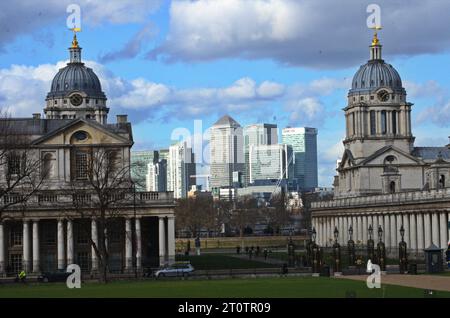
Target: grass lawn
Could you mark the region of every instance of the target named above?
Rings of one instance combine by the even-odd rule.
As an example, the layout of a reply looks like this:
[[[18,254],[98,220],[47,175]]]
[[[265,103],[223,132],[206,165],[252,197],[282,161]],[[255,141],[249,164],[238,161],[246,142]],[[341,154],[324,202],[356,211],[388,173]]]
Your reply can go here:
[[[254,297],[269,298],[285,297],[290,298],[303,298],[316,297],[326,298],[333,297],[344,298],[350,293],[359,298],[381,298],[385,297],[418,298],[424,298],[424,291],[420,289],[389,285],[382,285],[382,289],[367,289],[365,282],[341,279],[321,277],[317,278],[311,277],[284,277],[280,278],[268,278],[213,280],[168,280],[164,281],[114,282],[104,285],[97,283],[83,283],[81,289],[68,289],[64,283],[25,285],[6,285],[0,286],[0,298],[11,297],[37,297],[41,298],[52,297],[82,297],[86,298],[99,297],[140,297],[149,298],[156,297],[161,298],[168,297],[181,298],[185,297],[194,298],[198,297],[215,298],[250,298]],[[450,292],[438,292],[436,297],[450,297]]]
[[[268,263],[245,259],[241,259],[237,258],[224,254],[212,254],[203,254],[199,256],[183,256],[177,255],[176,260],[179,261],[190,261],[193,267],[198,270],[204,270],[227,269],[243,269],[260,268],[279,267],[278,265],[266,264]]]

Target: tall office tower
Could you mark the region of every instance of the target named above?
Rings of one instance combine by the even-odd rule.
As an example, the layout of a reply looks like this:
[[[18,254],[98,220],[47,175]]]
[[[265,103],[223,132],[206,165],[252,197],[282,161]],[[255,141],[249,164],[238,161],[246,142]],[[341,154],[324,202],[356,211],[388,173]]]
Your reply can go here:
[[[189,176],[195,175],[195,165],[194,156],[191,148],[188,147],[186,142],[179,142],[169,147],[169,154],[167,164],[167,191],[174,191],[174,198],[185,198],[191,186],[195,184],[195,180]]]
[[[167,191],[167,159],[159,159],[158,162],[148,164],[147,174],[146,179],[146,185],[147,191],[155,191],[162,192]]]
[[[210,172],[211,176],[210,183],[211,188],[214,193],[218,194],[220,188],[234,187],[239,175],[243,173],[244,167],[243,144],[243,133],[242,128],[239,123],[229,116],[225,115],[216,122],[210,129]],[[232,177],[234,173],[235,178]]]
[[[287,180],[293,178],[294,167],[292,158],[293,154],[292,148],[290,145],[280,144],[275,144],[273,145],[250,145],[249,154],[249,184],[253,184],[258,181],[283,179]]]
[[[263,123],[261,124],[254,124],[246,126],[243,131],[244,137],[244,150],[245,164],[243,176],[243,181],[245,187],[250,183],[250,179],[249,166],[250,168],[249,154],[250,146],[268,145],[277,144],[278,140],[277,125],[275,124],[267,124]]]
[[[294,128],[289,128],[282,129],[282,143],[287,144],[292,146],[294,155],[294,178],[297,179],[298,184],[301,189],[308,189],[318,187],[317,149],[317,136],[318,130],[315,128],[302,127]]]
[[[152,164],[158,161],[158,151],[150,151],[131,151],[131,176],[136,186],[136,191],[146,191],[146,177],[148,173],[147,169],[149,164]]]

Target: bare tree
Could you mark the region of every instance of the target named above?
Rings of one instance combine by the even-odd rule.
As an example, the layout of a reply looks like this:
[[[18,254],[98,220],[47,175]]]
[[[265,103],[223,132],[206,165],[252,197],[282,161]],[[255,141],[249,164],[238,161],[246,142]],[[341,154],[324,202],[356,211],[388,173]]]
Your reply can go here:
[[[122,160],[117,149],[91,146],[77,150],[73,153],[71,191],[73,206],[78,213],[83,218],[94,218],[97,222],[97,230],[98,236],[97,241],[92,239],[92,235],[89,235],[91,245],[97,257],[99,270],[99,281],[105,283],[108,281],[109,267],[109,261],[108,240],[110,236],[111,226],[120,214],[121,208],[130,204],[134,198],[134,185],[131,179],[130,172],[130,167],[126,161]]]
[[[191,237],[196,237],[202,229],[210,230],[215,227],[216,217],[216,212],[215,212],[212,199],[204,197],[191,197],[189,198],[183,198],[178,200],[175,209],[175,213],[177,220],[176,224],[178,232],[179,231],[187,230],[190,234]]]
[[[247,195],[249,196],[244,196],[239,198],[236,202],[236,208],[232,210],[231,217],[231,225],[238,229],[242,244],[243,242],[244,231],[246,227],[251,227],[255,224],[259,217],[258,212],[257,200],[253,196]]]
[[[14,206],[19,205],[24,210],[28,199],[40,189],[42,184],[48,173],[46,170],[41,168],[41,162],[38,151],[31,147],[31,139],[26,132],[26,127],[20,125],[16,125],[6,112],[0,111],[0,203],[0,221],[2,220],[4,211]]]
[[[286,196],[283,188],[282,191],[272,197],[270,204],[270,208],[266,209],[267,213],[266,216],[269,224],[275,231],[275,233],[280,234],[282,228],[287,225],[291,222],[291,217],[289,212],[286,207]]]

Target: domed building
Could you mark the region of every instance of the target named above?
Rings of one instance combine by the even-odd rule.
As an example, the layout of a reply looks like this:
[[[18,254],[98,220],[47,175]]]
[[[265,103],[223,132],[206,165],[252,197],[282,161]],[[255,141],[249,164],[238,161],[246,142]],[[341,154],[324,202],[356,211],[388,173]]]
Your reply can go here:
[[[329,244],[335,228],[340,232],[340,244],[346,244],[348,239],[347,232],[351,225],[354,232],[353,240],[360,240],[364,245],[367,241],[369,224],[376,232],[380,225],[383,229],[382,238],[393,252],[399,244],[401,226],[405,229],[405,239],[415,255],[432,244],[446,249],[450,234],[446,224],[450,219],[448,204],[450,197],[450,145],[439,147],[415,147],[411,121],[412,104],[407,99],[407,93],[402,84],[402,80],[396,69],[382,59],[382,46],[375,32],[370,49],[370,59],[356,71],[347,98],[347,106],[343,109],[345,113],[346,136],[343,142],[345,150],[338,165],[334,183],[334,200],[313,203],[312,224],[318,232],[318,241],[323,245]]]
[[[34,113],[32,118],[0,118],[0,162],[0,196],[0,276],[14,275],[23,270],[32,276],[44,272],[63,270],[70,264],[78,264],[83,272],[96,275],[100,272],[101,256],[98,252],[103,242],[108,256],[108,269],[115,273],[127,273],[142,272],[145,268],[173,262],[175,253],[174,201],[172,192],[135,192],[136,186],[130,176],[130,152],[133,145],[132,127],[126,115],[117,115],[117,123],[109,123],[107,101],[99,79],[92,69],[85,66],[81,58],[81,49],[75,34],[70,49],[70,62],[55,75],[45,101],[44,118]]]

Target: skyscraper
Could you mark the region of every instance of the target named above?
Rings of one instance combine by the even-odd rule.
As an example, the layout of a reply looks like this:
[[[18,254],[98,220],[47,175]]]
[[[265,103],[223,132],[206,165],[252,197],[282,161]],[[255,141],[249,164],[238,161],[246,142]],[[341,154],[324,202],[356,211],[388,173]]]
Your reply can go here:
[[[158,151],[151,150],[147,151],[131,151],[131,176],[136,186],[136,191],[146,191],[146,177],[148,173],[148,165],[154,163],[158,161]]]
[[[275,144],[273,145],[250,145],[249,154],[249,183],[252,184],[257,181],[268,180],[291,179],[293,178],[293,153],[291,145],[279,144]]]
[[[294,157],[294,177],[297,181],[300,188],[303,189],[314,188],[318,186],[317,152],[317,128],[299,127],[296,128],[286,128],[282,130],[282,143],[287,144],[292,146]]]
[[[249,169],[250,165],[249,156],[250,146],[268,145],[277,144],[278,140],[277,125],[275,124],[269,124],[263,123],[261,124],[255,124],[249,125],[245,127],[243,132],[244,136],[244,155],[245,159],[244,178],[244,186],[247,186],[250,182],[250,176]]]
[[[146,185],[147,191],[155,191],[162,192],[167,191],[167,159],[160,159],[156,162],[148,163],[147,173],[146,180]]]
[[[169,147],[169,152],[167,164],[167,191],[174,191],[174,198],[185,198],[191,186],[195,184],[195,179],[190,177],[191,175],[195,175],[195,165],[194,156],[191,148],[188,147],[187,142],[179,142]]]
[[[211,187],[214,192],[218,193],[218,189],[222,187],[233,187],[233,173],[237,172],[238,175],[242,173],[244,169],[243,142],[243,133],[242,128],[239,123],[229,116],[225,115],[216,122],[210,129],[210,133],[211,137],[210,142],[210,159]]]

